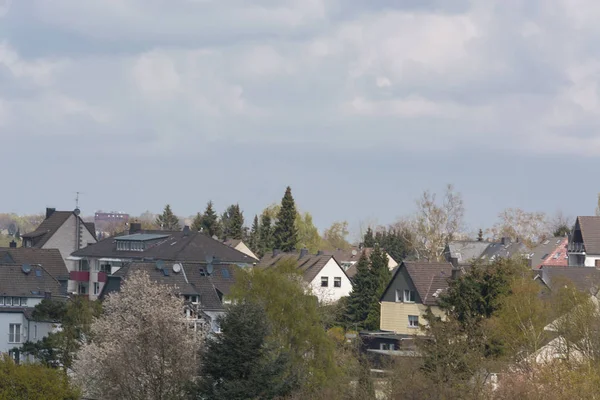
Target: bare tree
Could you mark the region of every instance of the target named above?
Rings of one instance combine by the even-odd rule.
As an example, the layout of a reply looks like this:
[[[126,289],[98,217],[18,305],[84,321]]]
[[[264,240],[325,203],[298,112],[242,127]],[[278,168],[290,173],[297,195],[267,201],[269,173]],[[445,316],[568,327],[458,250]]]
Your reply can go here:
[[[461,194],[455,191],[453,186],[448,184],[440,205],[435,194],[426,190],[417,201],[417,211],[413,217],[398,221],[395,226],[399,228],[401,232],[406,232],[405,238],[411,245],[418,259],[426,259],[432,261],[440,261],[443,257],[445,246],[457,236],[464,229],[464,206]]]
[[[549,235],[551,229],[546,214],[542,212],[527,212],[519,208],[509,208],[502,211],[498,216],[499,220],[488,232],[496,241],[503,237],[508,237],[514,240],[519,239],[531,247]]]
[[[88,397],[107,399],[130,399],[134,400],[151,399],[174,399],[185,398],[183,391],[186,384],[196,375],[198,362],[196,358],[201,342],[201,337],[185,323],[183,316],[183,300],[176,294],[177,288],[158,284],[151,281],[146,272],[133,273],[124,283],[121,292],[110,295],[104,303],[104,314],[93,323],[91,329],[92,341],[82,346],[74,366],[76,382],[80,385]]]

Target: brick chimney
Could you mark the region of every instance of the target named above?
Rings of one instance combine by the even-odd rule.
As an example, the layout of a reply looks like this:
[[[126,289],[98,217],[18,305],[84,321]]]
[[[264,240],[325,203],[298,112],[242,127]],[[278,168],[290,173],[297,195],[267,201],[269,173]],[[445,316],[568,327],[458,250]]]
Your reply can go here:
[[[56,208],[46,208],[46,218],[47,220],[50,216],[54,215],[53,214],[56,210]]]

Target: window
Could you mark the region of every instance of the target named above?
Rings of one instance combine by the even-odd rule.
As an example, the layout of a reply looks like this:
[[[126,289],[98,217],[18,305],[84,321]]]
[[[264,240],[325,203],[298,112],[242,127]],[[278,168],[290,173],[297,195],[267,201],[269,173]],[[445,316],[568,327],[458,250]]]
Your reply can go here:
[[[404,302],[415,302],[416,296],[415,297],[415,292],[410,290],[404,290]]]
[[[100,290],[99,286],[99,282],[94,282],[93,285],[93,294],[96,295],[98,294]]]
[[[595,260],[595,267],[600,267],[600,260]]]
[[[37,324],[35,324],[34,327],[34,339],[37,339]]]
[[[340,288],[341,286],[341,277],[335,277],[334,280],[334,287],[336,287]]]
[[[21,324],[9,324],[9,343],[21,343]]]
[[[388,344],[386,343],[380,343],[380,350],[388,350]]]
[[[89,271],[89,261],[85,259],[81,259],[83,260],[80,260],[79,270],[82,271]]]
[[[8,306],[12,306],[12,297],[6,297],[5,300],[5,305]]]
[[[0,297],[0,306],[3,306],[4,304],[4,297]]]
[[[321,277],[321,287],[328,287],[328,277]]]
[[[408,317],[408,327],[411,328],[418,328],[419,326],[418,316],[414,316],[410,315]]]
[[[27,306],[27,298],[23,297],[21,298],[20,299],[20,305],[23,306]]]
[[[83,295],[87,294],[87,286],[80,284],[78,287],[78,292],[79,294],[83,294]]]
[[[14,297],[13,296],[12,301],[13,306],[19,306],[20,304],[20,298],[18,297]]]
[[[401,302],[402,300],[402,291],[397,289],[396,291],[395,289],[395,301],[397,302]]]

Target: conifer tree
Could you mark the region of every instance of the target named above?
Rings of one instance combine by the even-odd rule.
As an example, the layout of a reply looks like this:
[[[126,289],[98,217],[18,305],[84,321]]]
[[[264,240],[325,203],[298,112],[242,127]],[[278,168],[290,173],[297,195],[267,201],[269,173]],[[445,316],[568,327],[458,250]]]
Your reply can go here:
[[[212,201],[209,201],[205,211],[202,218],[202,231],[209,236],[219,236],[221,232],[219,223],[218,218],[214,210]]]
[[[296,246],[298,233],[295,223],[297,213],[295,203],[291,192],[291,188],[288,186],[281,203],[281,207],[278,213],[274,231],[274,247],[285,252],[293,251]]]
[[[169,204],[167,204],[164,209],[163,214],[158,216],[156,220],[156,225],[160,226],[161,230],[172,231],[180,229],[179,223],[179,219],[174,215]]]
[[[203,218],[202,214],[198,212],[195,217],[193,221],[191,226],[191,230],[196,231],[201,231],[202,229],[202,218]]]
[[[373,297],[371,300],[369,313],[364,325],[367,330],[379,330],[380,322],[380,298],[392,277],[391,272],[388,267],[388,258],[385,252],[381,249],[379,245],[376,243],[370,256],[370,271],[373,276],[373,280],[376,281],[377,285],[376,289],[373,293]]]
[[[230,206],[229,215],[228,238],[242,240],[244,235],[244,219],[243,214],[238,204]]]
[[[273,249],[273,229],[271,221],[271,217],[266,213],[261,216],[260,228],[259,233],[258,256],[261,257],[265,254]]]
[[[363,246],[366,248],[370,248],[374,246],[375,244],[375,240],[373,232],[371,228],[369,226],[364,236],[363,242]]]
[[[482,229],[479,229],[478,236],[477,240],[481,242],[482,240],[483,242],[483,233]]]
[[[260,227],[258,217],[259,216],[255,215],[251,229],[248,238],[248,244],[250,248],[254,253],[258,253],[260,249],[259,250],[260,236],[259,238],[260,232]]]
[[[357,264],[357,272],[354,278],[354,283],[353,290],[350,295],[348,301],[347,314],[347,318],[352,327],[363,328],[372,306],[372,302],[375,297],[379,285],[377,278],[371,271],[369,264],[369,259],[364,250]]]

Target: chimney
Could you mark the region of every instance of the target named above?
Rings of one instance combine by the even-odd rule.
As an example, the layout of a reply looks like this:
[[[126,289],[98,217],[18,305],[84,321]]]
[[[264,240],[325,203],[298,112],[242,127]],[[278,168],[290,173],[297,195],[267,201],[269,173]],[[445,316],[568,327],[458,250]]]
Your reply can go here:
[[[300,252],[300,254],[299,258],[302,258],[308,255],[308,249],[306,248],[302,248]]]
[[[458,268],[458,258],[456,257],[450,257],[450,263],[452,264],[453,268]]]
[[[462,274],[462,269],[457,267],[453,267],[452,270],[451,275],[451,279],[454,280],[458,279]]]
[[[183,235],[185,236],[189,236],[190,231],[190,227],[187,225],[185,225],[183,229]]]
[[[17,248],[17,243],[13,240],[12,240],[9,245],[10,248]]]
[[[131,223],[130,226],[129,233],[132,234],[133,234],[142,230],[141,223]]]
[[[56,210],[56,208],[46,208],[46,218],[47,220],[50,216],[54,215],[53,214]]]
[[[278,256],[281,252],[281,250],[277,249],[273,249],[273,257],[274,257]]]
[[[321,256],[324,255],[324,251],[322,250],[318,250],[317,255],[317,256]]]
[[[511,243],[511,239],[508,237],[502,237],[501,242],[502,245],[509,245]]]

